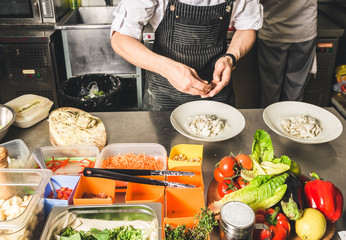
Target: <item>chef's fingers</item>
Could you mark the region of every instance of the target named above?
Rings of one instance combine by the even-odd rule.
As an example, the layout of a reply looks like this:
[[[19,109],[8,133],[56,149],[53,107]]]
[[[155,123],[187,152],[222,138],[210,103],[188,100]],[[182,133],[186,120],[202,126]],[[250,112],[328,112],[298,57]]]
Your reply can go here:
[[[213,79],[212,83],[216,85],[215,86],[208,94],[201,96],[204,98],[208,97],[212,97],[219,93],[225,86],[229,83],[231,75],[231,68],[225,68],[222,72],[220,77],[221,79],[221,81],[220,82],[217,78],[216,80]]]

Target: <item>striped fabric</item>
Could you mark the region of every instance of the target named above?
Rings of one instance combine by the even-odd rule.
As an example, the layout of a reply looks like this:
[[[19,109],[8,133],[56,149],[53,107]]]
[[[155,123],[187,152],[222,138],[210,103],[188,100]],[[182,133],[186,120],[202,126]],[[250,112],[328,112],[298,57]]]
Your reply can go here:
[[[155,33],[155,39],[153,51],[194,68],[202,79],[211,81],[214,69],[215,62],[226,52],[226,37],[232,11],[226,11],[227,6],[233,6],[233,0],[228,0],[224,3],[212,6],[195,6],[181,3],[177,0],[172,0],[168,5],[164,17]],[[195,96],[179,92],[164,78],[156,73],[148,72],[146,79],[146,89],[144,101],[144,106],[145,110],[160,111],[169,111],[186,102],[202,99],[198,96]],[[231,83],[218,94],[210,99],[231,104],[231,98],[234,98]]]

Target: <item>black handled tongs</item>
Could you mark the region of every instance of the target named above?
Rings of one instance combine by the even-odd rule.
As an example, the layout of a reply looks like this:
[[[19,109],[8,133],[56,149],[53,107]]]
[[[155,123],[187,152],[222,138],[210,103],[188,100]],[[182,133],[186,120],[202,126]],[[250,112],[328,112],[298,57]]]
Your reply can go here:
[[[85,167],[83,171],[83,175],[87,177],[98,177],[116,180],[136,183],[153,185],[169,187],[180,188],[195,188],[195,185],[185,184],[176,182],[172,182],[141,177],[137,176],[192,176],[195,174],[192,172],[175,171],[161,170],[149,170],[127,169],[111,169],[89,168]]]

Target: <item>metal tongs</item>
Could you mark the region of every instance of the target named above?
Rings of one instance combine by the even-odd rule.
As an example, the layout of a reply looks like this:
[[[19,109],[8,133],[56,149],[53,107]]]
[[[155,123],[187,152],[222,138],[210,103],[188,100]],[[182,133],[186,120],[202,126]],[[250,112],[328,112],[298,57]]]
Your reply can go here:
[[[110,179],[122,181],[153,185],[169,187],[180,188],[194,188],[197,186],[193,185],[180,183],[161,180],[151,179],[150,178],[138,177],[139,176],[193,176],[196,174],[193,172],[180,171],[158,170],[149,170],[127,169],[111,169],[89,168],[85,167],[83,173],[83,175],[87,177],[97,177]]]

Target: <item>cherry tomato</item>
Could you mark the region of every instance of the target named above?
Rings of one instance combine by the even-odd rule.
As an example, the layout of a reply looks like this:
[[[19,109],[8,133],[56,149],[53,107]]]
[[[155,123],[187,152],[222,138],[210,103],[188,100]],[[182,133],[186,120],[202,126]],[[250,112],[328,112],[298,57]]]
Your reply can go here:
[[[252,170],[253,166],[253,164],[252,160],[248,155],[244,154],[240,154],[236,156],[235,159],[240,166],[248,170]]]
[[[218,193],[220,197],[224,197],[225,195],[235,191],[239,190],[239,186],[236,181],[235,183],[234,181],[233,184],[231,180],[226,180],[224,181],[218,185]]]
[[[237,163],[234,157],[228,156],[223,158],[222,158],[220,162],[219,163],[219,167],[218,165],[219,170],[224,177],[232,177],[236,172]]]
[[[243,188],[249,184],[249,181],[244,180],[242,177],[238,177],[236,180],[236,181],[241,189],[242,188]]]
[[[223,175],[220,171],[218,167],[214,170],[214,176],[215,180],[219,183],[222,183],[225,179],[225,177]]]

